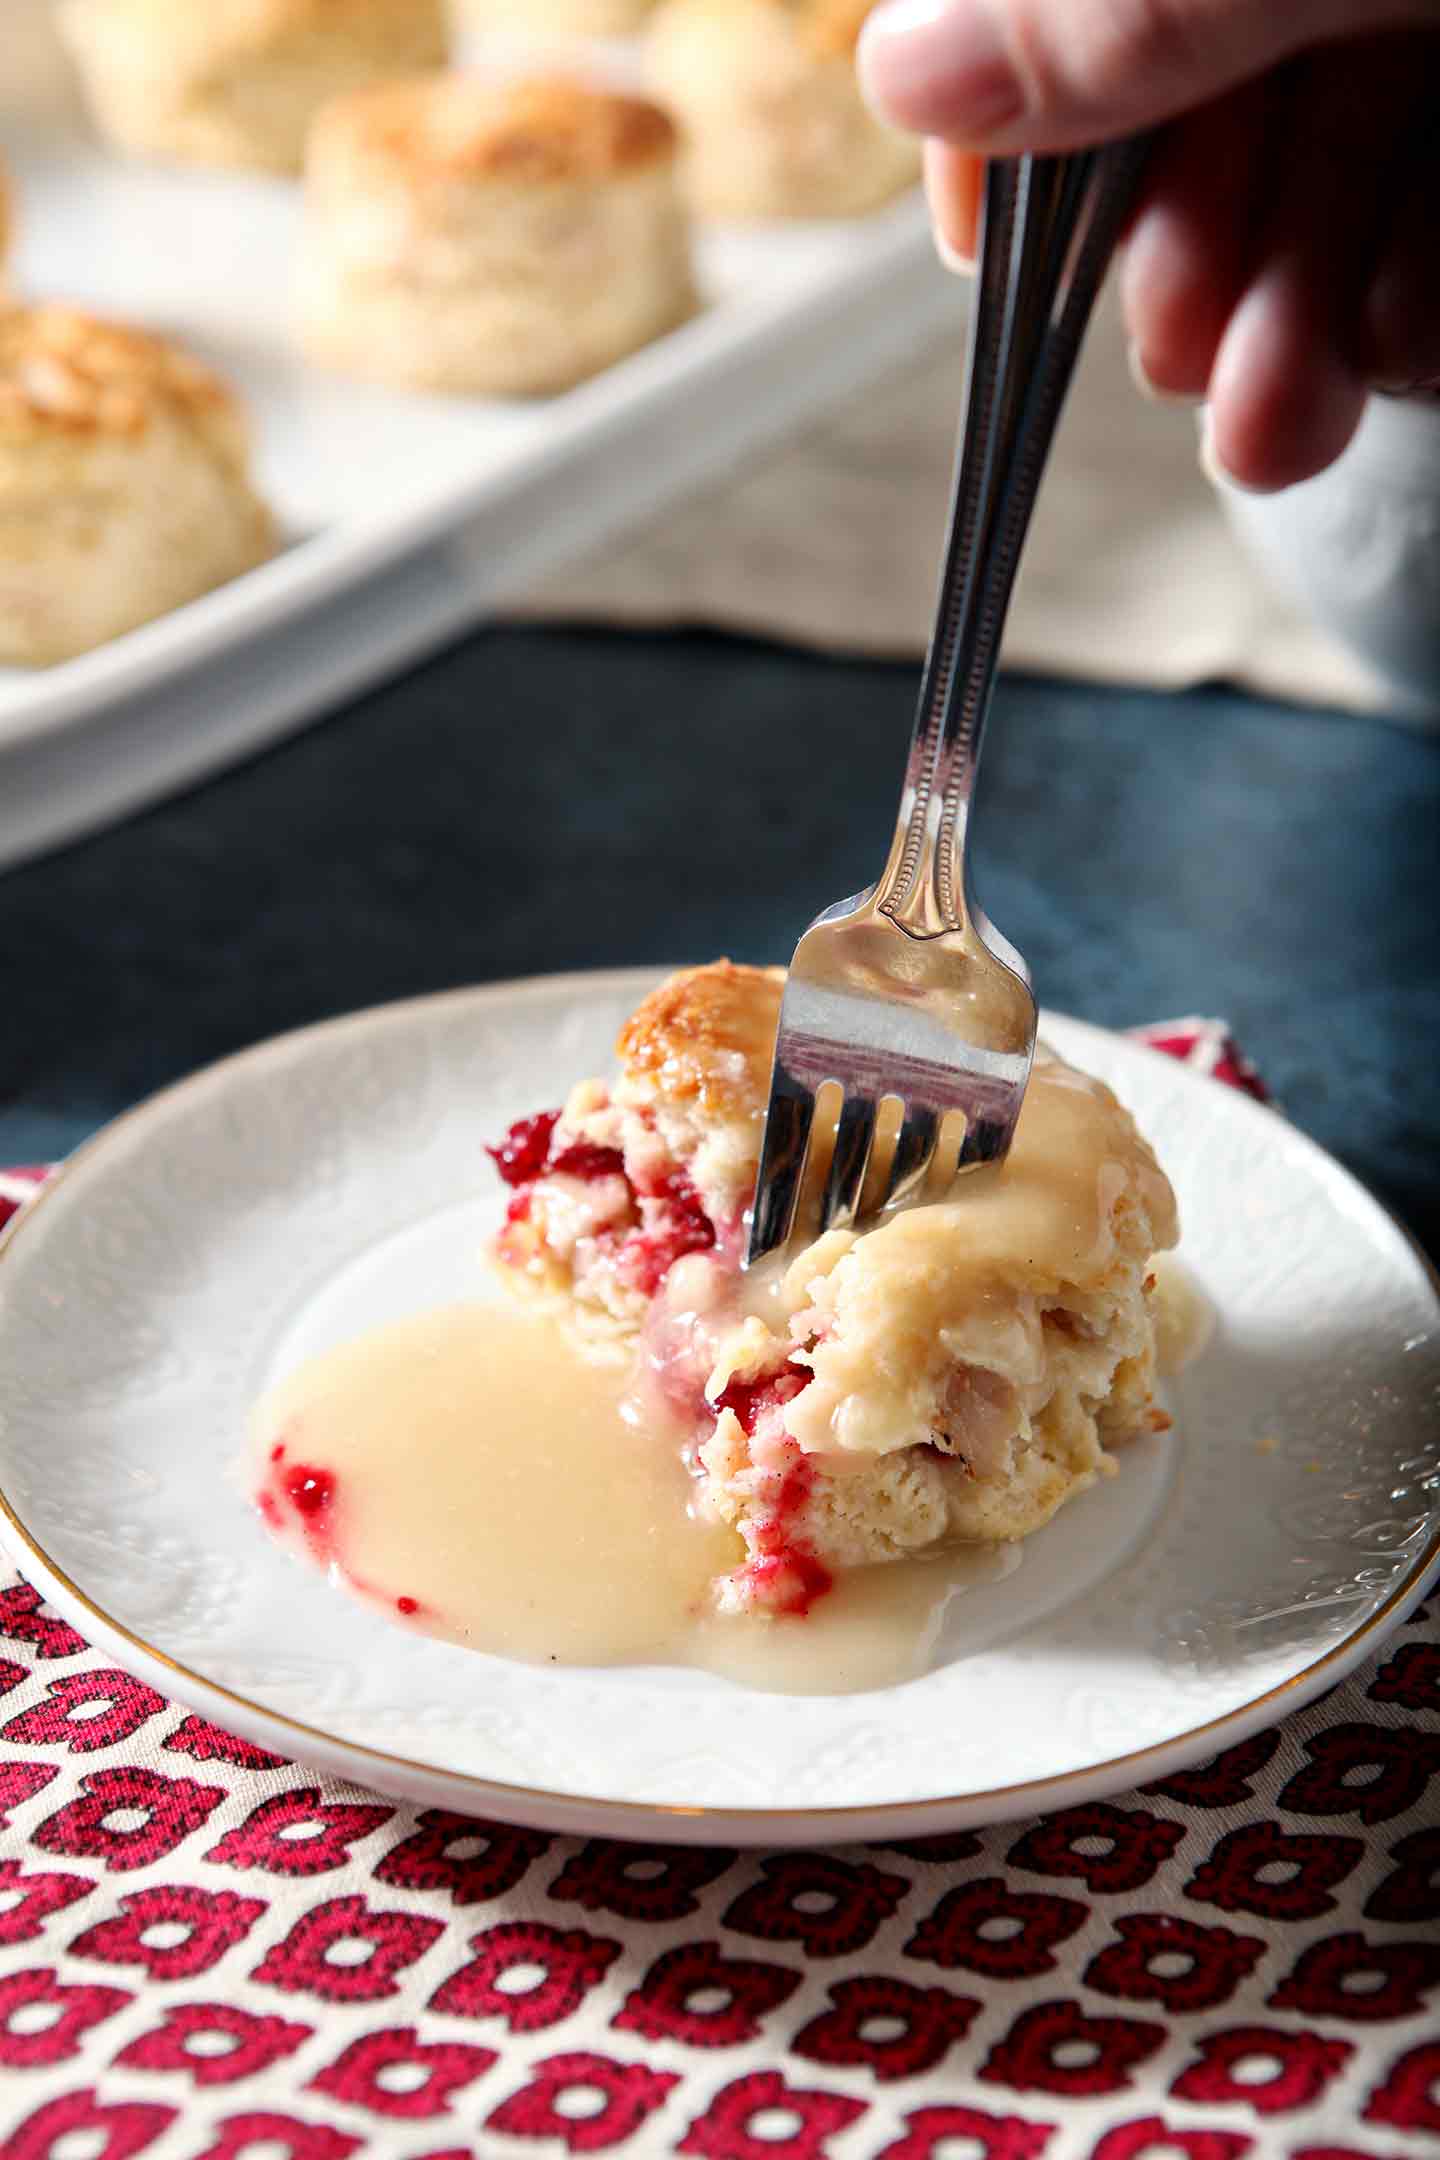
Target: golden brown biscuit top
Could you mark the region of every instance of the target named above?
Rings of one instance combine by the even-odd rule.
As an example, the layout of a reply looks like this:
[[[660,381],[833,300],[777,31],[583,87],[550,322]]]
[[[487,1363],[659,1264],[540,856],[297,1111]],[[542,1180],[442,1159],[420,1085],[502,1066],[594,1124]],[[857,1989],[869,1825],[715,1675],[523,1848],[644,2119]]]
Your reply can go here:
[[[672,1099],[695,1099],[707,1111],[728,1117],[760,1114],[767,1100],[785,971],[736,965],[723,960],[672,975],[645,999],[621,1031],[616,1047],[628,1082],[647,1077],[658,1092]]]
[[[672,156],[677,134],[669,116],[650,101],[599,88],[573,78],[553,75],[507,79],[490,76],[449,74],[371,86],[331,104],[317,124],[315,146],[320,155],[342,149],[402,177],[451,176],[538,182],[603,178]]]
[[[0,435],[12,441],[29,437],[82,436],[136,437],[143,434],[156,414],[164,412],[211,438],[213,446],[239,461],[245,451],[238,406],[219,378],[188,354],[154,336],[59,305],[0,305]]]

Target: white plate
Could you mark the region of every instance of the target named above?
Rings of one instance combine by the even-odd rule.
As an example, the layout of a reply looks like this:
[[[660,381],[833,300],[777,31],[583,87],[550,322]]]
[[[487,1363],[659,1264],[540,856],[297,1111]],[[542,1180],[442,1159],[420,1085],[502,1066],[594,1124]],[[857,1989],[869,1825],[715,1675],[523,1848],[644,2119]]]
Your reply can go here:
[[[1116,1084],[1156,1142],[1180,1192],[1189,1262],[1221,1314],[1217,1341],[1176,1390],[1177,1434],[1130,1450],[1119,1477],[1083,1497],[1029,1544],[1017,1575],[959,1600],[938,1668],[906,1686],[847,1698],[768,1697],[694,1671],[534,1669],[417,1638],[358,1604],[268,1542],[232,1472],[251,1402],[285,1363],[382,1318],[485,1290],[478,1247],[501,1202],[480,1143],[608,1061],[614,1030],[653,978],[628,972],[499,985],[385,1008],[276,1040],[162,1093],[85,1146],[0,1249],[0,1486],[13,1556],[53,1602],[120,1662],[232,1730],[385,1790],[521,1822],[643,1836],[769,1843],[919,1833],[1033,1812],[1165,1774],[1284,1714],[1367,1655],[1419,1596],[1440,1530],[1440,1344],[1435,1287],[1408,1240],[1343,1171],[1273,1113],[1129,1041],[1059,1018],[1046,1024],[1059,1049]]]
[[[699,267],[709,306],[694,322],[561,398],[503,403],[390,393],[306,369],[294,350],[289,298],[299,187],[287,180],[122,161],[95,145],[73,104],[42,0],[4,0],[6,67],[0,83],[0,147],[19,177],[20,237],[13,273],[17,291],[69,298],[181,336],[238,384],[256,424],[261,485],[281,515],[289,544],[276,561],[92,653],[42,672],[0,668],[0,867],[231,762],[440,644],[608,535],[816,414],[945,327],[963,321],[964,290],[938,266],[918,196],[856,222],[703,231]]]

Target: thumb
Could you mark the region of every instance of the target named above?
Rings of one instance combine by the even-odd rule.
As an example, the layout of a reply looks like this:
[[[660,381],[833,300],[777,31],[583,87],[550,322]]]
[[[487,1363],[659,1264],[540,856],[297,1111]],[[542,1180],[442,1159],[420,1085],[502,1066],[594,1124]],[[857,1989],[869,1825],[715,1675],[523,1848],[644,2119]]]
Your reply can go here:
[[[1440,0],[1223,0],[885,0],[864,24],[859,56],[865,92],[884,117],[896,125],[994,154],[1078,148],[1157,123],[1203,103],[1314,44],[1406,23],[1440,23]]]

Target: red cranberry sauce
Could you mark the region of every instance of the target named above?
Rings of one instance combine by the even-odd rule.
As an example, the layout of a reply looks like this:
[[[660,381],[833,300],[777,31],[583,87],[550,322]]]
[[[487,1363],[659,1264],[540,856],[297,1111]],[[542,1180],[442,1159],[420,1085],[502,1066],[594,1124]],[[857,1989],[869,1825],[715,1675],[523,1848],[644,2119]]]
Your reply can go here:
[[[663,1202],[677,1221],[689,1220],[697,1230],[707,1234],[710,1242],[714,1241],[714,1227],[705,1214],[692,1178],[682,1166],[676,1165],[657,1179],[640,1179],[636,1188],[640,1197]]]
[[[327,1512],[333,1503],[335,1488],[333,1476],[327,1471],[298,1464],[285,1472],[281,1480],[283,1488],[294,1510],[304,1518],[314,1518]]]
[[[769,1613],[802,1618],[834,1584],[829,1571],[798,1529],[814,1484],[814,1464],[794,1440],[781,1438],[777,1451],[774,1431],[761,1434],[778,1461],[765,1515],[746,1527],[749,1558],[739,1571],[739,1578]],[[732,1380],[716,1401],[715,1411],[732,1410],[749,1439],[814,1378],[811,1369],[791,1363],[778,1370],[747,1380]]]
[[[815,1476],[810,1460],[794,1442],[788,1442],[784,1466],[770,1513],[750,1528],[747,1538],[751,1554],[739,1575],[769,1612],[784,1617],[804,1618],[815,1602],[833,1587],[833,1577],[805,1538],[796,1534],[796,1520],[807,1504]]]
[[[503,1180],[513,1188],[529,1184],[543,1175],[569,1175],[585,1183],[624,1173],[624,1158],[618,1149],[581,1142],[555,1149],[553,1136],[562,1116],[559,1110],[540,1113],[514,1122],[497,1146],[486,1148]]]
[[[751,1588],[757,1602],[776,1617],[806,1618],[816,1602],[834,1587],[834,1577],[814,1553],[798,1542],[753,1558],[739,1571],[742,1580]]]
[[[583,1141],[556,1148],[554,1137],[561,1113],[548,1111],[515,1122],[497,1147],[486,1149],[506,1183],[515,1188],[507,1214],[508,1223],[525,1219],[529,1211],[527,1187],[543,1176],[570,1176],[586,1184],[614,1176],[624,1177],[638,1225],[615,1234],[615,1263],[626,1285],[652,1297],[676,1261],[684,1255],[716,1247],[717,1227],[706,1214],[692,1180],[684,1169],[676,1165],[657,1180],[635,1181],[628,1175],[621,1150]]]
[[[358,1594],[392,1608],[406,1618],[423,1615],[426,1609],[418,1598],[405,1594],[394,1596],[355,1574],[337,1550],[335,1515],[337,1480],[332,1471],[302,1463],[286,1465],[287,1442],[279,1439],[267,1450],[267,1478],[255,1498],[261,1518],[276,1535],[297,1522],[310,1552],[322,1564],[337,1569]]]
[[[642,1221],[639,1233],[627,1239],[619,1264],[626,1283],[652,1297],[675,1263],[687,1254],[712,1250],[717,1244],[716,1226],[704,1210],[688,1172],[677,1166],[652,1187],[636,1192]]]
[[[334,1508],[337,1482],[331,1470],[289,1458],[296,1428],[293,1420],[267,1450],[266,1474],[255,1501],[266,1525],[278,1533],[287,1525],[299,1527],[312,1554],[328,1563],[334,1556]]]
[[[623,1154],[617,1149],[578,1142],[553,1154],[545,1166],[546,1174],[569,1175],[583,1182],[593,1182],[605,1177],[625,1174]]]
[[[763,1416],[794,1399],[814,1377],[810,1368],[788,1363],[778,1370],[749,1379],[733,1378],[715,1401],[715,1412],[729,1410],[734,1413],[747,1437],[753,1439]]]
[[[541,1175],[548,1161],[553,1133],[561,1113],[557,1110],[538,1114],[516,1121],[508,1130],[497,1147],[486,1148],[503,1180],[512,1187],[527,1183]]]

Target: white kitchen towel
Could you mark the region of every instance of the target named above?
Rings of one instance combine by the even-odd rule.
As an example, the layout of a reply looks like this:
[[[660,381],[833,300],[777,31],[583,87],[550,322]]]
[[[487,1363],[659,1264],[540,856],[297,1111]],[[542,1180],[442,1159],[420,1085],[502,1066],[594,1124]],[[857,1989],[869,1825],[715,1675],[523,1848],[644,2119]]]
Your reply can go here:
[[[769,451],[538,589],[525,614],[640,626],[705,625],[794,640],[817,648],[901,657],[920,654],[928,633],[963,378],[963,320],[950,336],[784,445]],[[1219,678],[1305,703],[1372,710],[1387,700],[1376,680],[1273,589],[1244,552],[1197,460],[1197,414],[1186,405],[1146,401],[1131,383],[1119,309],[1112,291],[1096,316],[1044,485],[1007,631],[1007,665],[1107,682],[1174,688]]]

